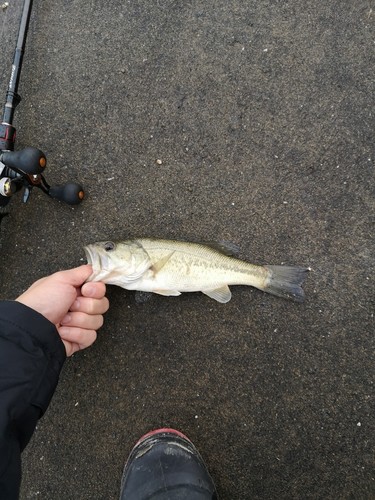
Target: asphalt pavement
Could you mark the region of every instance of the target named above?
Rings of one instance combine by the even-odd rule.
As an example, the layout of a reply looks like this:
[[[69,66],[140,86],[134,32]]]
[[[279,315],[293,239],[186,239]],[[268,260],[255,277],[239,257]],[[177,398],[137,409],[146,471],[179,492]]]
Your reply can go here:
[[[73,180],[83,183],[87,198],[74,209],[48,198],[35,188],[27,205],[15,194],[1,228],[1,298],[14,298],[38,277],[85,262],[83,245],[97,241],[149,236],[194,241],[231,241],[240,246],[240,257],[256,264],[292,264],[312,267],[304,286],[307,300],[301,305],[246,287],[232,287],[232,301],[222,305],[198,292],[177,297],[145,296],[108,286],[111,307],[95,346],[67,360],[54,398],[23,456],[22,499],[117,499],[124,462],[137,438],[152,429],[171,425],[188,435],[200,450],[216,483],[221,499],[375,499],[374,310],[374,140],[375,0],[317,2],[309,0],[144,0],[103,2],[96,0],[41,0],[34,3],[19,91],[23,99],[16,112],[17,149],[30,145],[41,148],[49,158],[45,177],[51,185]],[[2,42],[0,91],[5,96],[22,2],[10,0],[8,8],[0,8],[0,31]]]

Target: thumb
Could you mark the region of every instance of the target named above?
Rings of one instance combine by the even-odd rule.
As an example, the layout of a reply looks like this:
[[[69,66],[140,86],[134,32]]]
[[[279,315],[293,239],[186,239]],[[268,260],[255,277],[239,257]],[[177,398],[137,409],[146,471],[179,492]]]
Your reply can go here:
[[[88,278],[92,273],[92,266],[87,264],[75,268],[62,271],[58,273],[61,279],[67,283],[72,285],[76,287],[80,287]]]

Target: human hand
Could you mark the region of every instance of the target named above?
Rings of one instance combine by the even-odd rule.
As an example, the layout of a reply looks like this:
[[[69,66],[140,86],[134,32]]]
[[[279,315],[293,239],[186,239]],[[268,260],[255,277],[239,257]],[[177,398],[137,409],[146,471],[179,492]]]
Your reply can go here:
[[[50,321],[55,324],[59,334],[65,346],[67,356],[71,356],[75,352],[93,344],[97,336],[96,332],[103,324],[103,314],[109,309],[109,302],[105,296],[106,288],[103,282],[85,282],[92,272],[92,268],[89,264],[72,269],[58,272],[37,281],[16,300],[40,313]]]

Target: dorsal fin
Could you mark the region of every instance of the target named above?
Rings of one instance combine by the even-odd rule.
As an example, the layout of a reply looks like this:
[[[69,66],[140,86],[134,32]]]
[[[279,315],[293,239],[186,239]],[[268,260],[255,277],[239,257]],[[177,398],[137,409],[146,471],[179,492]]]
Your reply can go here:
[[[240,250],[239,246],[234,243],[227,241],[214,242],[210,241],[202,242],[202,244],[211,248],[227,256],[235,256],[239,254]]]

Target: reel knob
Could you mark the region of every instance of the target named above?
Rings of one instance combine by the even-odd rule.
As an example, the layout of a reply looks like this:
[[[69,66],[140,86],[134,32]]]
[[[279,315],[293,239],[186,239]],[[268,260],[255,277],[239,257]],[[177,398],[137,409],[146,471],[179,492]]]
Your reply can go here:
[[[1,154],[0,159],[3,164],[17,172],[24,173],[28,175],[37,175],[42,173],[45,167],[47,162],[46,157],[42,151],[36,148],[32,147],[27,147],[22,150],[18,151],[13,151],[5,152]]]
[[[53,198],[64,202],[70,205],[78,205],[84,198],[84,190],[80,184],[70,182],[63,185],[54,186],[49,188],[48,195]]]

